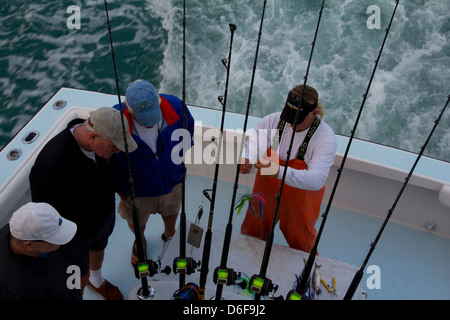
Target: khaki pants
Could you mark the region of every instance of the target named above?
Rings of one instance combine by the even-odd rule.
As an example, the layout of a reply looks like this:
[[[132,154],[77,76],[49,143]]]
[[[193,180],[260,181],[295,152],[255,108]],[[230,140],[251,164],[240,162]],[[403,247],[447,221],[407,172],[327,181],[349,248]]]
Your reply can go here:
[[[168,194],[156,197],[136,197],[135,201],[139,216],[141,226],[145,226],[148,220],[150,214],[154,214],[158,213],[162,216],[178,215],[181,206],[182,196],[182,187],[181,183],[173,188],[172,192],[168,193]],[[125,219],[128,223],[133,224],[131,196],[124,200],[121,199],[118,207],[118,211],[121,217]]]

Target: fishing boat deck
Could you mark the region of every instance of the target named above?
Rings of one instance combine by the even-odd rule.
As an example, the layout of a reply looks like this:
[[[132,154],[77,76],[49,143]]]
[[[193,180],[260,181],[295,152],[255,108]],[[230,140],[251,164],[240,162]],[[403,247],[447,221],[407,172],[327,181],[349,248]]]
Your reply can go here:
[[[448,270],[450,263],[450,256],[445,254],[450,246],[450,240],[430,233],[392,222],[387,226],[368,265],[376,265],[381,269],[380,288],[368,289],[367,282],[371,275],[366,271],[359,288],[367,294],[367,300],[437,299],[450,299],[448,288],[450,281]],[[383,221],[379,218],[332,206],[319,246],[319,255],[354,265],[359,269],[366,255],[370,245],[377,233]],[[103,271],[104,277],[119,287],[125,298],[141,281],[136,279],[130,263],[131,252],[134,236],[123,219],[117,215],[116,226],[106,250]],[[202,194],[202,190],[211,186],[212,181],[199,176],[189,175],[186,181],[186,188],[188,195],[186,206],[187,220],[195,221],[199,205],[203,205],[205,213],[200,223],[207,224],[209,204]],[[217,189],[221,196],[217,197],[213,225],[215,229],[224,230],[228,220],[229,208],[232,191],[232,183],[220,181]],[[148,258],[155,260],[160,256],[163,246],[161,235],[163,231],[162,219],[157,215],[152,215],[149,220],[145,233],[148,249]],[[245,212],[233,217],[233,234],[238,234]],[[287,246],[281,231],[276,227],[274,244]],[[83,299],[90,300],[103,299],[99,295],[86,288]],[[222,247],[211,247],[211,255],[221,255]],[[322,292],[318,299],[327,299],[329,295],[322,286]],[[248,192],[248,186],[240,186],[238,193]],[[212,278],[212,271],[217,266],[210,264],[208,278]],[[346,293],[347,287],[336,287],[337,291]],[[300,273],[304,261],[297,261]],[[287,292],[277,292],[276,296],[281,295],[285,296]],[[155,278],[164,279],[164,275],[156,275]],[[318,228],[321,221],[320,217],[315,227]],[[199,278],[199,270],[194,274]],[[247,270],[235,270],[245,273]]]
[[[448,162],[422,157],[391,219],[387,225],[365,270],[365,274],[360,284],[360,289],[367,293],[367,299],[450,299],[448,287],[450,283],[448,249],[450,245],[450,171]],[[360,267],[417,155],[404,151],[359,140],[354,140],[318,247],[320,257],[338,260],[352,266]],[[0,188],[1,226],[8,222],[10,215],[22,204],[30,200],[28,175],[36,155],[50,137],[63,129],[68,122],[76,117],[87,117],[89,111],[102,106],[111,106],[117,103],[117,96],[75,89],[61,88],[10,142],[1,152]],[[121,217],[117,216],[115,229],[106,248],[103,270],[104,277],[119,287],[124,297],[141,282],[135,278],[130,261],[134,235]],[[186,208],[187,219],[194,222],[200,205],[204,207],[204,213],[201,223],[208,224],[209,201],[203,196],[202,190],[212,187],[212,166],[188,164]],[[213,228],[223,231],[228,221],[236,165],[237,164],[221,164],[214,215]],[[204,122],[197,127],[195,148],[203,155],[205,144],[212,143],[203,139],[204,131],[219,125],[218,111],[193,106],[190,110],[195,119]],[[156,260],[161,253],[163,225],[160,215],[151,216],[147,225],[146,235],[149,259]],[[337,168],[341,163],[343,154],[348,143],[348,138],[336,135],[338,147],[334,165],[327,180],[327,189],[322,207],[324,213],[336,176]],[[242,126],[244,116],[228,112],[225,118],[225,128],[233,133]],[[251,191],[252,180],[251,175],[241,175],[238,197]],[[233,234],[237,237],[245,212],[245,206],[239,216],[235,214],[233,222]],[[281,231],[275,228],[274,244],[287,246]],[[373,274],[368,272],[370,266],[379,266],[379,282],[374,281]],[[102,299],[87,288],[83,297],[88,300]],[[31,132],[38,132],[36,140],[30,143],[22,141]],[[223,247],[212,245],[211,255],[221,255]],[[18,150],[23,154],[13,162],[6,158]],[[235,150],[238,141],[231,135],[224,145],[234,145]],[[248,129],[253,128],[260,119],[250,117]],[[437,227],[431,231],[424,226],[428,221],[436,223]],[[349,283],[336,288],[340,293],[347,290]],[[290,261],[298,264],[298,274],[302,271],[303,261]],[[208,278],[212,278],[212,271],[216,266],[211,263]],[[322,220],[318,218],[316,225],[317,230]],[[63,100],[67,106],[59,108]],[[285,296],[287,292],[281,292],[275,294]],[[242,273],[252,273],[243,268]],[[318,298],[325,299],[327,293]]]

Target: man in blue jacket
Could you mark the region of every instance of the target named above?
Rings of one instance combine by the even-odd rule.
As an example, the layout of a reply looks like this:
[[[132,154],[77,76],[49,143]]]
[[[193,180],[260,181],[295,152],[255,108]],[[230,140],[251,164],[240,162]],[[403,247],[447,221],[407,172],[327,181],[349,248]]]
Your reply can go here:
[[[126,99],[121,108],[117,104],[114,108],[121,110],[128,122],[132,136],[139,146],[135,151],[128,154],[135,193],[135,202],[139,216],[142,236],[150,214],[159,213],[163,220],[165,229],[161,237],[165,241],[171,238],[175,232],[175,226],[182,200],[182,190],[181,186],[183,171],[183,167],[181,163],[172,159],[174,148],[179,148],[180,143],[179,132],[174,136],[176,141],[172,141],[172,134],[175,130],[183,128],[183,102],[175,96],[157,93],[153,85],[143,80],[138,80],[128,87],[126,93]],[[118,212],[128,223],[130,229],[134,232],[129,171],[126,152],[116,153],[115,178],[116,189],[120,196],[121,200],[118,207]],[[186,107],[186,128],[189,132],[190,148],[193,144],[192,139],[194,131],[194,119]],[[136,244],[134,243],[131,260],[133,265],[138,261]]]

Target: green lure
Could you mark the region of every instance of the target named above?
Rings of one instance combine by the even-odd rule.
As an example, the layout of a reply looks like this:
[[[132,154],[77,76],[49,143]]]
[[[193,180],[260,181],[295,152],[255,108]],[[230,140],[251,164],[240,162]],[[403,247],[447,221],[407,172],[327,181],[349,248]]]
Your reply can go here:
[[[241,197],[239,201],[235,207],[235,210],[237,210],[237,214],[239,215],[243,207],[248,200],[250,212],[255,216],[256,216],[255,209],[252,203],[254,199],[258,202],[259,206],[259,215],[261,220],[262,220],[263,214],[263,210],[266,204],[266,202],[261,193],[252,193],[251,195],[249,194],[245,194]]]

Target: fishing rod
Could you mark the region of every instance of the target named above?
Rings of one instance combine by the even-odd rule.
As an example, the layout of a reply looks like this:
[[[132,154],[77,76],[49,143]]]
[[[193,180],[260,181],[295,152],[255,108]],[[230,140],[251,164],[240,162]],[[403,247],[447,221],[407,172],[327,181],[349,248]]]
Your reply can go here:
[[[352,131],[349,141],[337,175],[326,209],[322,216],[322,221],[313,247],[309,255],[307,262],[304,267],[301,277],[297,281],[297,286],[296,290],[292,290],[289,292],[287,298],[296,299],[306,298],[305,293],[307,289],[308,282],[317,252],[318,245],[326,222],[337,187],[349,152],[350,147],[354,137],[368,94],[376,71],[394,18],[398,6],[399,0],[396,0],[396,4],[383,40],[377,59],[375,60],[375,64],[365,94],[363,94],[363,100]]]
[[[222,62],[227,69],[225,92],[223,97],[221,96],[217,98],[222,105],[222,117],[221,121],[219,145],[216,156],[216,162],[210,206],[210,210],[207,230],[205,234],[204,245],[201,266],[199,286],[199,300],[204,300],[205,285],[208,271],[212,237],[212,228],[214,209],[216,196],[219,167],[219,161],[223,138],[223,131],[225,114],[227,101],[229,77],[230,73],[231,64],[232,48],[234,33],[236,29],[236,25],[232,24],[229,24],[231,34],[228,59],[223,59]]]
[[[239,184],[240,165],[239,161],[236,168],[236,172],[231,205],[230,210],[228,223],[226,227],[223,246],[220,266],[215,269],[213,280],[217,284],[215,300],[221,300],[223,288],[223,285],[234,285],[241,275],[230,268],[227,268],[227,264],[232,232],[232,222],[234,213],[234,209],[237,191]],[[255,56],[251,81],[243,130],[239,160],[241,159],[245,141],[245,134],[247,127],[248,120],[253,88],[259,51],[261,37],[266,5],[267,1],[264,0],[263,9],[260,26],[257,43],[256,53]],[[240,285],[244,290],[247,285],[244,280]]]
[[[360,269],[356,273],[344,297],[344,300],[351,300],[363,276],[364,270],[388,222],[393,213],[396,206],[415,169],[415,168],[423,154],[424,151],[442,117],[444,112],[448,105],[450,100],[450,95],[449,95],[446,102],[435,123],[425,143],[422,147],[414,163],[399,192],[392,206],[388,211],[388,213],[373,243],[371,243],[369,251]]]
[[[293,126],[293,130],[287,154],[287,157],[279,191],[279,193],[276,197],[277,201],[270,231],[267,239],[259,275],[253,275],[250,280],[249,285],[251,291],[255,292],[255,300],[260,300],[262,294],[264,296],[271,292],[275,293],[278,288],[278,285],[274,285],[271,280],[266,277],[266,274],[272,247],[274,235],[274,231],[277,221],[278,212],[281,201],[282,194],[285,183],[286,175],[288,170],[288,166],[295,136],[295,129],[298,123],[300,115],[300,106],[303,99],[311,63],[319,28],[322,16],[325,0],[323,0],[321,6],[319,13],[319,16],[315,32],[306,72],[304,78],[304,82],[300,99],[298,103]]]
[[[153,298],[154,294],[154,290],[149,286],[147,277],[151,277],[157,273],[161,266],[159,261],[148,260],[143,245],[143,237],[141,232],[139,215],[135,199],[134,181],[132,177],[131,164],[130,164],[128,143],[127,141],[125,124],[119,86],[119,80],[118,78],[112,36],[107,1],[105,0],[104,2],[108,28],[113,65],[116,85],[121,116],[123,137],[124,141],[125,151],[128,166],[129,182],[131,193],[132,212],[136,246],[138,254],[138,262],[135,266],[135,276],[141,279],[142,286],[137,293],[137,297],[141,300],[149,300]],[[170,266],[160,271],[167,274],[170,273]]]
[[[185,276],[194,272],[198,265],[191,257],[186,257],[186,211],[185,204],[186,186],[185,182],[186,178],[186,167],[184,161],[182,161],[182,204],[180,216],[180,246],[179,257],[174,258],[173,267],[174,273],[179,275],[179,291],[185,286]],[[184,0],[183,11],[183,52],[182,56],[183,66],[183,86],[182,90],[183,110],[182,120],[183,132],[183,144],[187,143],[188,138],[186,134],[186,117],[187,113],[186,98],[186,53],[185,55],[186,47],[186,0]],[[182,151],[187,150],[187,146],[185,144]]]

